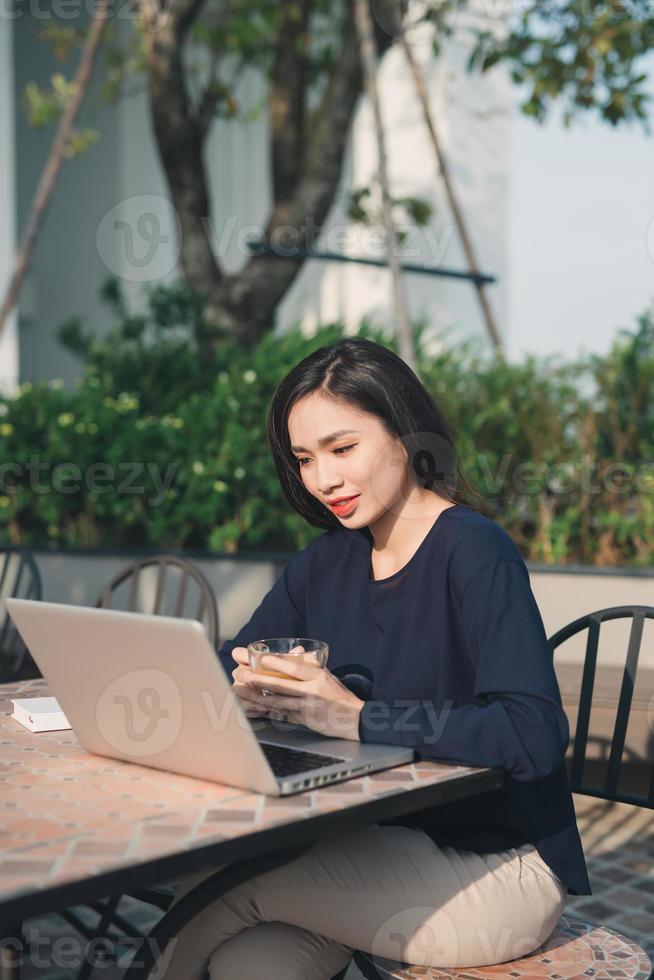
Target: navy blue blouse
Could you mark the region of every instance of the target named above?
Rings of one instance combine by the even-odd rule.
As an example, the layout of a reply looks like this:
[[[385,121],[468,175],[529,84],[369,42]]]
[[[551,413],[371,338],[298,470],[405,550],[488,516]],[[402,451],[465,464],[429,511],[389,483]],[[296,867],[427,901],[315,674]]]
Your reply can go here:
[[[230,678],[236,666],[230,651],[257,639],[279,636],[315,637],[329,643],[328,668],[365,702],[360,714],[360,741],[411,746],[420,758],[505,770],[503,788],[387,822],[422,828],[437,844],[486,853],[531,843],[572,894],[591,894],[564,758],[570,733],[540,613],[530,586],[528,570],[509,534],[496,523],[466,505],[455,505],[441,512],[411,559],[395,575],[375,581],[371,576],[371,531],[337,527],[319,536],[289,561],[280,577],[233,640],[224,643],[218,655]]]

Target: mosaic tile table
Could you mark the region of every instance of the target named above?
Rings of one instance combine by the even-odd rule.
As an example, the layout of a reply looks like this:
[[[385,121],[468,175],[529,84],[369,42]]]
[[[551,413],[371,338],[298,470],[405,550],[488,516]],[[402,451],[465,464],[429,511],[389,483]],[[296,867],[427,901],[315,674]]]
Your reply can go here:
[[[0,686],[0,935],[12,924],[29,917],[174,878],[210,866],[273,854],[277,850],[310,842],[324,835],[372,822],[378,822],[497,788],[502,782],[502,771],[420,761],[281,799],[86,753],[71,731],[31,733],[13,720],[11,698],[50,695],[46,682],[40,679]]]

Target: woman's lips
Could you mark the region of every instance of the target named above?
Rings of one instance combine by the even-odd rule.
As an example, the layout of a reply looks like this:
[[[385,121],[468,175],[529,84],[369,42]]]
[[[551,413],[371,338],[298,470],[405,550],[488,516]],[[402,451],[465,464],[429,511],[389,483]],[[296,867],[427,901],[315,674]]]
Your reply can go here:
[[[360,495],[358,495],[334,505],[329,505],[333,512],[338,516],[349,516],[355,509]]]

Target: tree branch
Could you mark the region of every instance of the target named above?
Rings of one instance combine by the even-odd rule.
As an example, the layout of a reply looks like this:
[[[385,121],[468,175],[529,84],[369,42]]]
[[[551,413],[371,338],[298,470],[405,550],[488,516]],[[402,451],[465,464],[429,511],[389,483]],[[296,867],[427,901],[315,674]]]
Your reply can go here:
[[[206,0],[171,0],[167,6],[163,5],[160,17],[162,18],[164,24],[178,34],[181,40],[182,39],[206,2]],[[157,4],[157,0],[149,0],[149,2]]]
[[[274,201],[288,201],[292,196],[303,168],[305,137],[305,123],[308,77],[307,66],[308,54],[307,50],[309,26],[314,0],[301,0],[300,4],[281,3],[278,9],[278,33],[269,100],[269,110],[271,129],[272,175]]]
[[[217,78],[216,70],[221,56],[215,49],[212,53],[208,73],[208,80],[200,98],[195,113],[195,119],[201,133],[205,133],[213,116],[217,104],[221,96],[216,90],[215,85]]]
[[[215,114],[216,107],[221,100],[225,100],[235,87],[246,63],[244,58],[238,58],[228,81],[217,89],[212,86],[219,81],[216,69],[224,52],[215,52],[209,71],[209,80],[199,101],[195,114],[196,121],[203,134],[203,139]]]
[[[209,199],[203,152],[206,133],[194,116],[186,88],[182,60],[182,44],[191,9],[197,14],[204,0],[193,0],[193,4],[186,4],[183,17],[180,12],[165,26],[145,33],[146,55],[150,97],[149,106],[161,163],[168,180],[172,201],[180,221],[182,267],[191,286],[200,293],[209,294],[221,280],[222,274],[213,252],[207,229],[210,215]]]
[[[61,117],[53,143],[51,152],[38,185],[20,248],[16,257],[14,271],[0,310],[0,335],[9,314],[18,300],[56,184],[63,162],[65,149],[73,128],[76,117],[90,85],[97,55],[111,6],[111,0],[101,0],[92,19],[90,30],[84,45],[80,62],[74,81],[74,93]]]
[[[282,241],[281,232],[286,228],[292,229],[289,245],[301,247],[312,244],[332,205],[341,175],[342,163],[353,114],[362,90],[363,78],[357,38],[348,1],[349,15],[344,22],[339,55],[333,66],[321,100],[307,128],[308,136],[303,171],[290,199],[276,199],[264,234],[268,240]],[[246,342],[256,340],[263,330],[272,326],[271,314],[286,293],[302,266],[304,260],[292,255],[285,259],[261,255],[254,256],[239,274],[228,278],[212,297],[212,303],[233,316],[240,339]],[[394,39],[380,30],[375,38],[380,56],[392,45]]]
[[[383,220],[386,236],[387,259],[391,280],[395,320],[395,330],[398,340],[400,355],[410,368],[416,371],[416,358],[404,281],[402,276],[399,240],[392,213],[392,197],[389,181],[385,134],[383,125],[378,85],[378,67],[373,34],[374,24],[370,11],[368,0],[355,0],[355,20],[361,53],[367,94],[372,107],[374,124],[377,139],[379,180],[381,185]]]
[[[405,35],[401,35],[401,44],[411,72],[422,109],[426,127],[433,147],[445,190],[471,273],[478,274],[479,270],[476,253],[454,185],[449,166],[436,126],[435,120],[431,110],[428,91],[421,69],[407,40]],[[476,277],[474,283],[487,331],[494,348],[498,351],[502,352],[502,343],[492,308],[483,283]]]

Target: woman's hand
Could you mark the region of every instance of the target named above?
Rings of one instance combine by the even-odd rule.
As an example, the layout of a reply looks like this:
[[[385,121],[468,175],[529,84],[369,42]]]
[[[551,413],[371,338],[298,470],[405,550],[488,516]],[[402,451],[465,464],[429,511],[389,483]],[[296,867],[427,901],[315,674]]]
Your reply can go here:
[[[248,653],[246,647],[234,647],[232,655],[239,665],[232,673],[233,680],[232,691],[236,694],[247,717],[251,718],[270,717],[269,704],[261,704],[262,699],[257,689],[249,685],[248,678],[252,673],[249,667]]]
[[[232,655],[239,665],[232,675],[242,688],[238,693],[251,711],[259,711],[273,718],[275,712],[289,722],[303,725],[326,736],[359,741],[358,727],[360,711],[365,702],[360,699],[326,668],[321,668],[314,664],[283,657],[262,656],[261,665],[288,675],[286,680],[253,671],[249,666],[247,648],[237,647],[232,650]],[[260,691],[262,686],[275,694],[264,694]]]

